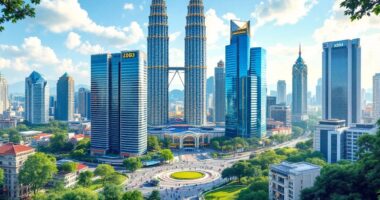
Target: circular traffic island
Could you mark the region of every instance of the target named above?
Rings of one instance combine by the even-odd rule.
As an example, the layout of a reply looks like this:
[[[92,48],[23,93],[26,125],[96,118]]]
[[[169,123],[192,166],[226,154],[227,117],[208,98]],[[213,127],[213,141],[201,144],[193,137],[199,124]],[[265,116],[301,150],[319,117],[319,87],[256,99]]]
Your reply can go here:
[[[200,179],[206,176],[205,175],[205,174],[201,172],[197,171],[177,171],[179,172],[175,172],[171,174],[170,173],[170,178],[177,180],[195,180]]]

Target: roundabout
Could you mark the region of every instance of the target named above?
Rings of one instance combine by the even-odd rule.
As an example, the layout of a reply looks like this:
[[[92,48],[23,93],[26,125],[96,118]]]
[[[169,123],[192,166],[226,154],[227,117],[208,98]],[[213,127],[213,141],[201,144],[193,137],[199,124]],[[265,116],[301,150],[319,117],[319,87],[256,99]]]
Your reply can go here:
[[[175,172],[170,175],[171,178],[178,180],[194,180],[202,178],[206,175],[202,173],[197,171],[181,171],[179,172]]]
[[[159,180],[160,180],[160,186],[163,187],[179,187],[206,184],[212,182],[221,178],[221,177],[220,173],[209,169],[175,169],[163,172],[162,172],[153,177]]]

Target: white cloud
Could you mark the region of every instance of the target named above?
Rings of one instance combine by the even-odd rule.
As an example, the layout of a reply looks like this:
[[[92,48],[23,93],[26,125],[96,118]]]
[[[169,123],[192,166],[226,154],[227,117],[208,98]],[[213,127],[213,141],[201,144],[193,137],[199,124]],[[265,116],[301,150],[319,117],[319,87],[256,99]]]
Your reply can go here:
[[[255,26],[256,28],[270,22],[274,22],[277,25],[294,24],[298,22],[302,17],[306,16],[309,11],[317,4],[317,0],[266,0],[265,2],[261,2],[251,15],[256,22]]]
[[[100,53],[104,52],[104,50],[99,44],[93,45],[89,42],[88,41],[82,42],[81,39],[80,35],[76,34],[78,33],[70,32],[68,35],[68,36],[65,43],[66,47],[71,50],[74,50],[84,55],[88,55]]]
[[[169,35],[170,42],[172,42],[176,41],[181,34],[181,32],[179,31],[172,33]]]
[[[131,45],[139,43],[144,36],[143,32],[140,26],[137,22],[132,22],[129,27],[120,28],[113,26],[105,26],[99,25],[90,18],[86,10],[82,9],[78,1],[79,0],[42,0],[40,5],[38,7],[36,21],[44,26],[49,30],[53,32],[58,33],[76,30],[86,32],[105,39],[109,43],[118,47],[124,47],[127,45]]]
[[[0,69],[1,69],[5,68],[10,67],[11,61],[7,59],[1,58],[0,59]]]
[[[123,8],[126,10],[134,10],[134,4],[132,3],[125,3]]]
[[[239,18],[233,13],[229,13],[231,12],[224,14],[222,18],[228,21],[233,20],[240,20],[240,18]]]
[[[209,49],[220,48],[221,43],[223,46],[227,44],[229,33],[229,27],[227,23],[225,23],[225,21],[219,17],[214,9],[209,9],[206,13],[206,23],[207,31],[206,29],[207,35],[207,39],[208,47]]]
[[[42,45],[41,40],[37,37],[29,37],[24,39],[24,42],[22,46],[22,49],[25,55],[31,60],[37,60],[42,64],[55,64],[59,62],[54,50],[49,47],[45,46]]]
[[[169,62],[170,66],[184,66],[184,51],[182,49],[176,48],[170,48],[169,53]]]

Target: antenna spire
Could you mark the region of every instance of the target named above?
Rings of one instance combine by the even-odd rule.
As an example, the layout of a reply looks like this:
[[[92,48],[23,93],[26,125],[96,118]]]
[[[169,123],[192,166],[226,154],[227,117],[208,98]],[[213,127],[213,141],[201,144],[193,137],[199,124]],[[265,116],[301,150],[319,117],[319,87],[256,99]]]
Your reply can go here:
[[[301,42],[299,45],[299,56],[301,57],[302,52],[301,47]]]

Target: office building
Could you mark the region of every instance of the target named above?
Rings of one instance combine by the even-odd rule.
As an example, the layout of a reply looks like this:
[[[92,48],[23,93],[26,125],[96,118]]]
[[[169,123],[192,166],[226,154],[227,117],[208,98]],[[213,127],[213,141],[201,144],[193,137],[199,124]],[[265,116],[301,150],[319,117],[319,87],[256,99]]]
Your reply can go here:
[[[269,200],[301,200],[301,191],[306,188],[312,187],[316,179],[320,174],[321,168],[320,166],[305,162],[294,163],[284,162],[274,165],[270,165],[269,176]]]
[[[28,123],[33,124],[47,124],[49,121],[49,89],[47,81],[43,78],[41,74],[35,71],[33,71],[30,76],[25,79],[25,119]]]
[[[56,104],[56,100],[55,96],[50,96],[49,99],[49,115],[50,117],[54,117],[55,115]]]
[[[254,47],[256,48],[251,48],[250,53],[250,66],[251,64],[250,70],[251,76],[257,77],[257,82],[255,87],[257,87],[257,94],[253,95],[257,97],[257,123],[256,121],[257,128],[253,130],[254,136],[258,138],[265,137],[266,131],[266,111],[267,105],[266,107],[267,99],[266,93],[267,89],[266,76],[266,50],[260,47]],[[251,84],[255,84],[252,81]],[[255,100],[253,99],[250,100],[253,101]],[[253,103],[251,102],[251,106]]]
[[[286,81],[284,80],[279,80],[277,83],[277,104],[286,104]]]
[[[274,105],[270,107],[270,115],[272,120],[282,122],[285,128],[286,127],[291,127],[291,112],[290,107],[282,104],[278,104],[280,105]]]
[[[346,40],[323,43],[323,55],[322,64],[323,62],[322,76],[323,96],[322,94],[323,103],[322,107],[323,119],[338,119],[345,120],[348,125],[352,123],[359,123],[361,119],[361,52],[360,39],[356,39],[352,40]]]
[[[254,48],[250,49],[250,21],[239,21],[233,20],[231,23],[231,32],[230,45],[226,46],[226,117],[226,136],[233,137],[245,137],[243,138],[256,137],[260,138],[265,136],[266,125],[266,105],[265,58],[265,50],[261,48]]]
[[[357,154],[359,150],[358,143],[359,138],[363,135],[368,134],[376,134],[377,130],[377,128],[375,124],[353,124],[346,130],[345,131],[345,139],[346,141],[345,145],[346,149],[345,151],[346,155],[345,154],[345,159],[352,161],[356,161],[358,160],[358,156]]]
[[[213,122],[214,120],[213,118],[215,117],[213,116],[214,108],[213,102],[214,94],[215,80],[214,76],[212,76],[208,78],[206,82],[206,107],[207,121],[209,122]]]
[[[331,120],[324,120],[320,121],[316,128],[317,130],[315,131],[314,138],[313,142],[314,150],[321,152],[326,160],[330,163],[335,163],[345,158],[346,143],[345,142],[345,131],[347,128],[344,120],[333,119]]]
[[[214,94],[215,92],[214,98],[215,122],[218,123],[224,123],[225,121],[225,106],[226,108],[225,101],[225,65],[223,61],[220,61],[214,71],[215,79],[215,85]]]
[[[185,118],[186,123],[193,125],[204,125],[206,121],[206,62],[206,31],[204,9],[203,0],[190,0],[188,7],[188,11],[186,19],[185,53]]]
[[[293,76],[292,93],[292,121],[294,122],[298,122],[303,121],[307,119],[307,97],[308,89],[307,91],[308,71],[307,66],[302,58],[301,45],[299,51],[299,56],[296,62],[293,66],[293,70],[292,72]]]
[[[146,152],[147,144],[147,75],[145,55],[142,51],[124,51],[120,53],[92,55],[91,60],[91,127],[91,153],[94,155],[103,155],[107,153],[111,153],[118,154],[123,157],[129,156],[140,155]]]
[[[376,121],[380,119],[380,73],[378,73],[373,76],[373,115],[374,121]]]
[[[20,170],[27,159],[27,158],[35,153],[34,149],[28,146],[21,145],[17,145],[10,143],[0,146],[0,168],[4,170],[4,181],[3,188],[0,192],[0,199],[16,200],[23,199],[28,199],[30,190],[29,186],[24,186],[20,184],[18,177]]]
[[[267,102],[266,115],[269,120],[271,118],[270,113],[270,107],[276,105],[277,99],[275,96],[267,96]]]
[[[85,88],[80,88],[78,92],[78,112],[81,116],[81,117],[86,119],[89,120],[91,119],[91,94],[90,90],[89,90]]]
[[[8,89],[8,85],[7,81],[0,72],[0,114],[2,115],[4,111],[8,110],[9,106]]]
[[[74,79],[66,73],[65,72],[59,79],[57,83],[57,97],[55,118],[56,120],[65,121],[72,121],[74,117]]]
[[[168,124],[169,110],[169,71],[169,38],[167,9],[166,0],[152,0],[152,3],[150,7],[150,12],[148,30],[148,49],[147,53],[148,59],[147,61],[148,65],[148,124],[151,126],[159,126]]]
[[[321,78],[319,79],[318,80],[316,88],[316,105],[321,106],[322,104],[322,80]]]

